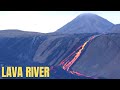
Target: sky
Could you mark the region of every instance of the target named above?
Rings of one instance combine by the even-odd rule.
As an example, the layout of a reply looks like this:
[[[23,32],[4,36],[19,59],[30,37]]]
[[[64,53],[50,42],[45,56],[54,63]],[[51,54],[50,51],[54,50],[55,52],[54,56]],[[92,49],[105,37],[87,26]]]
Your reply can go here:
[[[83,13],[93,13],[98,15],[102,17],[115,24],[120,24],[120,11],[0,11],[0,30],[13,29],[17,29],[25,31],[31,31],[45,33],[53,32],[60,28],[72,20],[79,15]]]

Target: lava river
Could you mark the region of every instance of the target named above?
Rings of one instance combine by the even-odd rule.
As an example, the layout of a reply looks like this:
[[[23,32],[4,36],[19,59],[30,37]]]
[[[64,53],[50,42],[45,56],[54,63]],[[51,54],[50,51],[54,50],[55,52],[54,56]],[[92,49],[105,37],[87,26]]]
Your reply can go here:
[[[58,66],[61,66],[63,70],[64,70],[72,74],[79,76],[91,77],[92,76],[87,76],[78,72],[74,71],[70,69],[72,65],[76,62],[81,55],[83,50],[84,50],[86,45],[96,37],[99,35],[95,35],[93,36],[92,36],[80,46],[67,57],[63,60],[60,62]]]

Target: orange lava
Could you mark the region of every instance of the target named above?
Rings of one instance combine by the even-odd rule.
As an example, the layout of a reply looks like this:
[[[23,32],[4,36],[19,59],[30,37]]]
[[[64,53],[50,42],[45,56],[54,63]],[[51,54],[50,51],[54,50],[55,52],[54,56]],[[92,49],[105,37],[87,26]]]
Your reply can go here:
[[[80,72],[71,71],[70,68],[77,60],[81,55],[81,54],[88,42],[95,38],[95,36],[93,36],[89,38],[84,44],[79,47],[66,58],[65,59],[61,61],[59,65],[61,65],[64,70],[68,71],[72,74],[75,74],[79,76],[84,75],[79,73]],[[69,59],[74,53],[75,55],[72,60]],[[77,50],[78,52],[76,54],[75,53]],[[78,51],[78,50],[79,50],[80,51]]]
[[[82,51],[88,42],[87,40],[81,47],[80,49],[76,54],[72,60],[63,66],[63,69],[68,71],[69,69],[75,62],[79,57],[80,56]]]

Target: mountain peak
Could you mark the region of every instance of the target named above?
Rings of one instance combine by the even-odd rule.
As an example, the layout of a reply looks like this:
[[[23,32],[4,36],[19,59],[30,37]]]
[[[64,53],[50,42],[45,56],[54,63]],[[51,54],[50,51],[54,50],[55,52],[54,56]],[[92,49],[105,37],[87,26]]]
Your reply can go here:
[[[79,15],[74,19],[80,19],[78,20],[83,19],[92,19],[101,18],[103,18],[95,14],[91,13],[84,13]]]
[[[63,33],[101,33],[105,32],[110,29],[113,25],[112,23],[105,19],[95,14],[89,13],[84,13],[77,16],[77,17],[70,22],[68,23],[64,26],[56,31],[56,32]]]
[[[78,17],[85,16],[98,16],[98,15],[91,13],[81,13],[83,14],[78,15]]]

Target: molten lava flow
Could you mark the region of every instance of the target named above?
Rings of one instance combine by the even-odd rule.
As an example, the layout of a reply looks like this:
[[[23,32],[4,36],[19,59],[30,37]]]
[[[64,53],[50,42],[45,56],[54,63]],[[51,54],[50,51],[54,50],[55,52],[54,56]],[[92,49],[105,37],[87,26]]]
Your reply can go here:
[[[81,48],[81,46],[79,47],[68,56],[68,57],[61,61],[59,65],[64,65],[67,61],[69,58],[70,57],[74,54],[75,54],[75,52]]]
[[[91,37],[85,42],[74,51],[67,57],[58,64],[58,66],[62,67],[63,70],[65,70],[71,74],[79,76],[83,76],[96,79],[96,78],[89,76],[87,76],[78,72],[74,71],[70,69],[71,67],[77,60],[81,55],[81,54],[88,42],[93,40],[95,37],[99,36],[101,35],[95,35]],[[56,68],[55,70],[53,66],[51,66],[50,70],[52,70],[55,74],[56,72]]]
[[[84,76],[86,75],[81,74],[81,73],[70,70],[70,68],[76,61],[80,56],[83,50],[89,41],[90,41],[96,37],[98,35],[94,36],[93,36],[88,39],[84,44],[80,46],[68,56],[68,57],[61,61],[59,65],[61,65],[63,69],[67,71],[72,74],[77,74],[75,75],[82,76],[80,75]],[[72,60],[68,59],[74,54],[76,55],[74,56]],[[76,50],[78,52],[75,54]],[[85,76],[88,77],[90,76]]]
[[[78,51],[73,59],[69,62],[63,66],[63,69],[68,71],[71,66],[71,64],[72,66],[74,62],[78,59],[81,54],[82,51],[88,42],[87,40],[81,47],[79,51]]]

